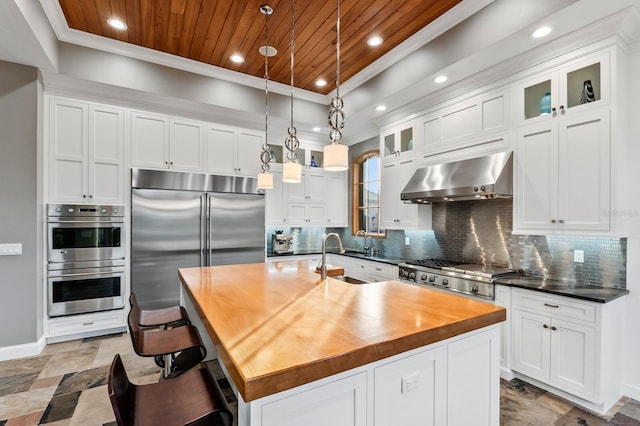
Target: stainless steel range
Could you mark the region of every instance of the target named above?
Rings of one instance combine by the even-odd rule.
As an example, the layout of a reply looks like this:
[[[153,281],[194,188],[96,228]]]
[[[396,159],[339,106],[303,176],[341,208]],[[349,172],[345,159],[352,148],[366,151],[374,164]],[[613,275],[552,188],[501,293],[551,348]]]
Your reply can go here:
[[[520,271],[503,267],[481,265],[452,260],[430,259],[414,260],[399,264],[399,278],[417,285],[432,286],[438,289],[448,290],[486,299],[495,300],[494,283],[496,279],[520,274]]]

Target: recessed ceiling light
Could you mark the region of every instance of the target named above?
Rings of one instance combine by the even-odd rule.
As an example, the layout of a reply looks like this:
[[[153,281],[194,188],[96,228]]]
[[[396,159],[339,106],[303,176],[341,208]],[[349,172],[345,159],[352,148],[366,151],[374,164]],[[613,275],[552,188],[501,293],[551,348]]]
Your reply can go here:
[[[278,50],[271,46],[266,45],[268,46],[261,46],[259,49],[259,53],[264,56],[272,57],[276,55]]]
[[[384,105],[379,105],[375,107],[377,111],[382,111],[386,110],[386,106]]]
[[[381,37],[377,36],[373,36],[367,40],[367,44],[372,47],[375,47],[380,45],[383,43],[383,39]]]
[[[544,26],[535,30],[531,35],[531,37],[535,38],[539,38],[547,36],[552,31],[550,27],[546,26]]]
[[[230,60],[235,63],[237,63],[239,64],[244,62],[244,57],[238,54],[233,54],[232,56],[231,54]]]
[[[318,79],[317,81],[316,79],[315,85],[318,87],[323,87],[327,85],[327,84],[326,80],[322,79]]]
[[[124,22],[119,19],[115,18],[111,18],[107,20],[108,24],[114,28],[119,30],[123,30],[127,28],[127,26]]]
[[[321,130],[321,128],[317,126],[315,128],[314,126],[312,130],[315,132],[320,132]]]
[[[448,79],[448,77],[444,75],[440,75],[434,78],[434,80],[435,83],[443,83],[447,81]]]

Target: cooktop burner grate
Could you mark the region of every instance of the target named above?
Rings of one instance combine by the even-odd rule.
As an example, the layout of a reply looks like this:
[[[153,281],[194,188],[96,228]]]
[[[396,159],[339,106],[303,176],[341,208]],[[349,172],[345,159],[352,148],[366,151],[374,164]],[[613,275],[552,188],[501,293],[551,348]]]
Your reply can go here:
[[[428,267],[438,269],[445,267],[450,267],[460,265],[466,262],[444,259],[419,259],[417,260],[410,260],[405,262],[406,264],[418,266]]]

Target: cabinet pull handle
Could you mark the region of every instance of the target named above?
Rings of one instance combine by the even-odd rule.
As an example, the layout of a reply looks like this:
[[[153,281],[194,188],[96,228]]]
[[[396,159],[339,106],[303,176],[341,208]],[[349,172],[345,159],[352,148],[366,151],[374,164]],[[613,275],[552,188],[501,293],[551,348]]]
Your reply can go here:
[[[551,329],[552,331],[556,331],[558,329],[554,326],[552,326]]]
[[[547,329],[550,327],[546,324],[543,324],[543,328]]]
[[[549,303],[544,303],[545,306],[555,308],[559,308],[559,305],[547,304]]]
[[[563,224],[565,221],[561,219],[560,218],[559,223]]]
[[[376,271],[382,271],[382,268],[380,268],[376,267],[376,269],[375,267]]]
[[[83,322],[83,326],[87,326],[92,325],[95,323],[92,321],[88,322]]]

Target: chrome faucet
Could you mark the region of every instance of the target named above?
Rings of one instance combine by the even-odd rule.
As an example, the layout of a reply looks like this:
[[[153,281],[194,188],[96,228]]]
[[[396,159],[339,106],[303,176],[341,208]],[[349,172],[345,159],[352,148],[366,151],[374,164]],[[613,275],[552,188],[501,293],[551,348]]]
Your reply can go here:
[[[326,252],[326,242],[330,237],[334,237],[337,239],[339,247],[339,252],[344,253],[342,242],[339,235],[336,233],[329,233],[323,238],[322,247],[322,253],[320,269],[321,269],[321,278],[323,279],[327,278]]]
[[[365,230],[358,230],[355,235],[354,237],[354,241],[356,241],[358,236],[362,233],[363,239],[363,252],[366,256],[371,247],[367,246],[366,242],[368,237]],[[372,243],[372,239],[369,235],[370,241]]]

